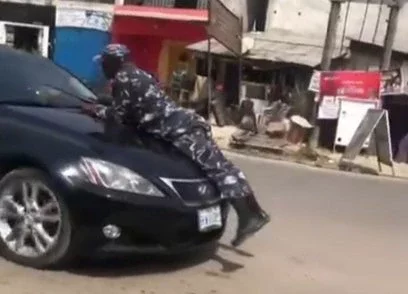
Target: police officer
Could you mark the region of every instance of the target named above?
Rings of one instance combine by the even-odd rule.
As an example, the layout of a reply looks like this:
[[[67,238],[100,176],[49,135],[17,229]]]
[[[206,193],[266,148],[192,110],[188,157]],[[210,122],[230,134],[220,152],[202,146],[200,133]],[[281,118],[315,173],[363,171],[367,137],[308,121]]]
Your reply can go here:
[[[129,59],[129,51],[126,46],[119,44],[109,44],[99,56],[104,74],[108,79],[112,80],[112,93],[113,101],[110,107],[99,105],[84,106],[85,112],[101,119],[112,119],[118,123],[132,126],[172,143],[178,150],[197,164],[206,174],[209,179],[217,186],[223,197],[228,199],[236,211],[239,219],[237,234],[232,242],[232,246],[239,246],[249,237],[257,232],[269,222],[269,217],[261,208],[255,198],[254,194],[243,173],[229,161],[223,155],[211,137],[211,128],[202,117],[177,106],[175,102],[168,98],[162,90],[157,86],[157,82],[152,76],[135,66]]]

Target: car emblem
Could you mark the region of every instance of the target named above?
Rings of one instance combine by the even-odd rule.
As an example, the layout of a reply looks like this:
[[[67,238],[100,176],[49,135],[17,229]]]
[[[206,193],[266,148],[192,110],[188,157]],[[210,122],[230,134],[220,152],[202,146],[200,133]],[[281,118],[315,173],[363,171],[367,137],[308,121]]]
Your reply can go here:
[[[198,187],[198,192],[202,195],[206,194],[207,190],[207,185],[203,184]]]

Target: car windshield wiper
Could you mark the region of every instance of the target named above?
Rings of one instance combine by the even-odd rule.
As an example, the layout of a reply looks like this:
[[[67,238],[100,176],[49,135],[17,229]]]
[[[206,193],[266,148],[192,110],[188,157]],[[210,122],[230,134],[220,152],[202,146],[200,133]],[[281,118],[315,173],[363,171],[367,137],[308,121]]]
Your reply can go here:
[[[53,86],[51,86],[47,84],[43,85],[49,88],[56,90],[61,92],[67,95],[77,99],[85,103],[94,103],[98,100],[92,97],[82,97],[78,95],[72,94],[72,93],[65,90],[61,88]]]

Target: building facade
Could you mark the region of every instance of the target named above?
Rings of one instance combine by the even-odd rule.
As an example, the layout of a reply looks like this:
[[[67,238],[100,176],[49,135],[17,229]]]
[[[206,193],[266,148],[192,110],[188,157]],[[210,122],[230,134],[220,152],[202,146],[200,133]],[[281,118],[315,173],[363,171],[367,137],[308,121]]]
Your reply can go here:
[[[105,81],[99,65],[93,59],[101,50],[105,46],[111,41],[111,30],[113,15],[113,6],[105,4],[86,4],[78,5],[61,2],[56,4],[55,46],[53,57],[54,62],[70,71],[93,88],[98,88],[103,87]]]
[[[6,44],[21,49],[40,54],[46,57],[52,57],[54,48],[53,40],[55,35],[55,24],[56,8],[51,2],[45,1],[39,1],[30,3],[16,2],[0,2],[0,44]]]
[[[132,58],[140,67],[154,74],[164,83],[168,81],[172,71],[176,68],[180,57],[187,58],[191,68],[195,68],[195,61],[190,52],[185,49],[187,45],[203,40],[207,38],[206,23],[208,19],[207,10],[208,0],[107,0],[87,1],[41,0],[32,1],[14,0],[10,2],[0,1],[0,43],[11,43],[20,36],[11,38],[9,21],[15,24],[21,24],[39,31],[37,46],[43,55],[53,59],[57,63],[92,85],[98,84],[102,76],[96,64],[92,63],[92,56],[110,41],[120,42],[129,46],[132,51]],[[257,26],[264,26],[266,18],[258,24],[256,20],[261,1],[265,6],[266,0],[223,0],[224,4],[243,19],[243,30],[247,31]],[[20,32],[19,25],[16,30]],[[29,39],[26,35],[23,39]]]
[[[303,1],[291,0],[281,1],[279,0],[269,0],[267,12],[266,26],[266,30],[277,28],[293,31],[304,35],[319,36],[322,43],[325,37],[330,7],[330,0],[324,0]],[[338,34],[340,38],[344,34],[348,37],[367,43],[383,44],[387,28],[390,9],[386,5],[370,4],[370,1],[358,3],[354,3],[348,4],[346,0],[342,5],[341,14],[339,21]],[[394,50],[402,52],[408,52],[408,46],[405,41],[405,37],[408,33],[408,5],[404,4],[400,10],[397,31],[394,46]]]

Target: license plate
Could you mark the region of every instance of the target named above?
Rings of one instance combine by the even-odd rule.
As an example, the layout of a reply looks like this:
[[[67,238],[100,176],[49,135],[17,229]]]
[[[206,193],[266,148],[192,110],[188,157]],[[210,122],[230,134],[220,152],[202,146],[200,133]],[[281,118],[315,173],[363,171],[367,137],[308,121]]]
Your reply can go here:
[[[205,232],[220,228],[222,227],[222,218],[220,205],[208,208],[199,210],[198,213],[198,217],[199,231],[201,232]]]

